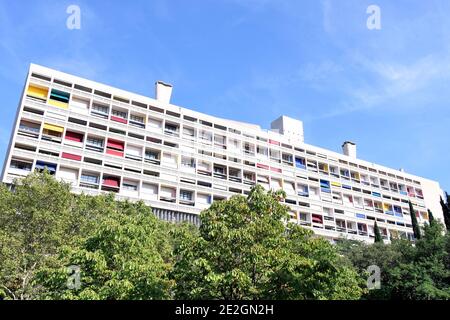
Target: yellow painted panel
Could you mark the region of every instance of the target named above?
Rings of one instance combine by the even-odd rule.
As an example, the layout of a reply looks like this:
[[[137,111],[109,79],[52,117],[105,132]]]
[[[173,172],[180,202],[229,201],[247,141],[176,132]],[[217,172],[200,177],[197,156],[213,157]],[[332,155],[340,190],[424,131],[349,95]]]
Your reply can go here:
[[[336,182],[331,182],[331,185],[338,187],[341,187],[341,184]]]
[[[47,99],[48,92],[48,88],[43,88],[35,86],[30,84],[27,90],[27,95],[28,95],[43,99]]]
[[[58,132],[62,133],[64,130],[64,128],[56,125],[52,125],[47,123],[45,123],[43,127],[45,129]]]
[[[47,102],[51,105],[61,108],[67,109],[69,105],[67,104],[69,103],[66,103],[50,99],[50,100]]]

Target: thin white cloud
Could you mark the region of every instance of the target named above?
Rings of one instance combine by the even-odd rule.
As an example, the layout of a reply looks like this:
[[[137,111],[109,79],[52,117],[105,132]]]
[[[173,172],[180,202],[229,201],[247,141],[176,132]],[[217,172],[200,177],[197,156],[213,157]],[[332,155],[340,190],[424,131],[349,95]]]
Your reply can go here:
[[[450,55],[445,56],[439,55],[428,55],[410,63],[388,62],[383,62],[379,61],[373,62],[366,59],[358,59],[362,62],[361,67],[369,74],[372,81],[370,86],[364,86],[356,87],[352,94],[357,101],[361,103],[361,108],[365,108],[377,105],[391,99],[404,97],[413,94],[421,94],[423,90],[431,88],[439,81],[450,78]]]

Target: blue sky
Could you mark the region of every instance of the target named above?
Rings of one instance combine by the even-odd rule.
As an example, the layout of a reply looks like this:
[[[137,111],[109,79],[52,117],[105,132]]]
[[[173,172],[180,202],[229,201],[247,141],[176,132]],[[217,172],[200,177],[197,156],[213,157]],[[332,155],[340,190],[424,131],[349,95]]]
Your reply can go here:
[[[303,1],[263,0],[165,1],[161,0],[131,1],[0,1],[0,85],[2,97],[0,124],[0,160],[2,164],[17,106],[29,63],[32,62],[153,97],[155,80],[162,80],[174,84],[172,100],[175,104],[221,117],[255,123],[267,128],[272,120],[282,114],[304,120],[306,142],[339,152],[343,140],[352,140],[358,144],[358,157],[439,181],[444,189],[450,190],[450,150],[449,146],[450,124],[450,2],[446,0],[382,0],[313,0]],[[381,10],[381,30],[369,30],[366,26],[367,6],[377,4]],[[77,4],[81,10],[81,30],[66,29],[67,6]]]

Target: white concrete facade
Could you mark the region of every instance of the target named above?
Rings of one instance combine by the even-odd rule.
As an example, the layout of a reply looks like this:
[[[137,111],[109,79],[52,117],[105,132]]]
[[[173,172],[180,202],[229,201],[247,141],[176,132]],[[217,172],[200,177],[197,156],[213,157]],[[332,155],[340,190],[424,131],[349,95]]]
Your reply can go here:
[[[171,86],[158,81],[156,87],[160,99],[149,98],[37,65],[31,64],[23,92],[2,173],[2,182],[9,183],[33,171],[47,167],[58,178],[72,183],[73,191],[94,194],[115,191],[117,198],[141,199],[151,206],[159,217],[169,220],[188,220],[198,224],[197,214],[214,201],[222,200],[236,194],[246,194],[256,182],[268,189],[284,189],[287,194],[286,203],[291,209],[291,219],[329,239],[344,237],[373,242],[373,224],[376,219],[385,239],[400,237],[413,238],[408,206],[409,199],[414,205],[420,223],[428,220],[427,208],[431,210],[436,219],[443,220],[439,199],[443,193],[437,182],[355,158],[356,148],[348,156],[303,143],[303,122],[283,116],[272,123],[272,130],[262,130],[259,126],[214,117],[170,104]]]

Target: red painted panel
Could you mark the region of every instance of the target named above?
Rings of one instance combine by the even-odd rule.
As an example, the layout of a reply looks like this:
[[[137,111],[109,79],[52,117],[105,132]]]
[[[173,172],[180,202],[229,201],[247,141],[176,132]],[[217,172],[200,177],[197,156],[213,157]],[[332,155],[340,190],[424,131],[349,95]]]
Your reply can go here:
[[[273,167],[270,167],[270,170],[276,172],[281,173],[282,171],[282,169]]]
[[[107,146],[108,148],[112,148],[124,151],[124,142],[116,140],[110,139],[108,139]]]
[[[116,116],[111,116],[111,120],[114,121],[122,123],[127,124],[127,120]]]
[[[113,187],[117,187],[118,189],[120,182],[120,178],[110,177],[108,177],[103,179],[103,185]]]
[[[72,160],[81,161],[81,156],[73,154],[63,152],[62,154],[62,158],[68,159]]]
[[[319,223],[323,223],[322,218],[321,216],[313,215],[312,216],[312,222]]]
[[[280,145],[280,142],[273,140],[269,139],[269,143],[272,144],[276,145]]]
[[[257,166],[258,168],[262,168],[268,170],[269,168],[269,166],[267,165],[262,164],[258,163]]]
[[[65,139],[77,142],[82,142],[83,140],[83,134],[78,133],[70,131],[66,131]]]
[[[106,152],[108,154],[116,156],[123,157],[124,153],[123,152],[110,149],[107,149]]]

